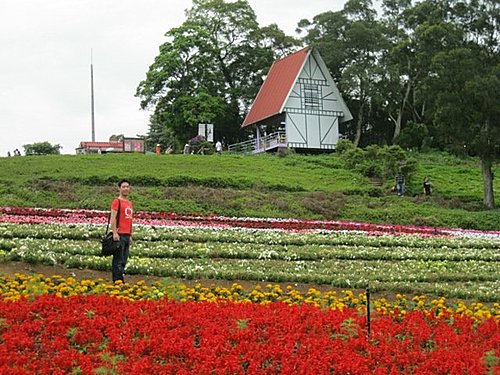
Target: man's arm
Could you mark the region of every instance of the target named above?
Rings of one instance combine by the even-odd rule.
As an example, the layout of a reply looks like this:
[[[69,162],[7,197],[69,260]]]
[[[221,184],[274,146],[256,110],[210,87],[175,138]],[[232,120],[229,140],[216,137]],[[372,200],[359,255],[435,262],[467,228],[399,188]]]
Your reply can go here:
[[[117,211],[113,209],[111,209],[111,218],[110,223],[113,234],[113,239],[117,242],[120,238],[118,233],[118,229],[116,225],[117,223]]]

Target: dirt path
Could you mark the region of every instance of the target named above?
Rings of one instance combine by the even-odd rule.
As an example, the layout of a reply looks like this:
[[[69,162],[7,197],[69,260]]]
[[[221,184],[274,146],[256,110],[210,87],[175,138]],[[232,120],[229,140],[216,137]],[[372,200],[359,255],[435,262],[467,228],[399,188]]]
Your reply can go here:
[[[23,262],[0,262],[0,275],[4,275],[13,276],[17,273],[28,275],[37,274],[42,274],[45,276],[50,276],[59,275],[65,277],[73,277],[79,280],[88,279],[96,279],[101,278],[107,281],[111,281],[111,272],[94,270],[89,269],[69,268],[59,265],[49,266],[51,265],[38,264],[34,264]],[[127,282],[134,283],[140,280],[146,280],[149,284],[162,279],[157,277],[138,275],[129,275],[127,278]]]

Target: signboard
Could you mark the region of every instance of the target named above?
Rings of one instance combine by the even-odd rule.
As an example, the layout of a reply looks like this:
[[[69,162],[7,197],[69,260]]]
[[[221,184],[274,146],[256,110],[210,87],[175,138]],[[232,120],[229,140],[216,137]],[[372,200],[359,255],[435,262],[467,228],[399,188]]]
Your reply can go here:
[[[213,142],[213,124],[206,124],[206,137],[207,141],[212,142]]]
[[[202,123],[198,124],[198,135],[200,135],[204,136],[207,141],[212,142],[213,142],[213,129],[214,125],[212,124],[200,124]]]
[[[198,135],[200,135],[206,138],[205,129],[205,125],[207,124],[200,124],[202,123],[198,124]]]
[[[123,150],[124,152],[137,153],[145,153],[145,143],[144,139],[138,138],[124,138],[123,141]]]

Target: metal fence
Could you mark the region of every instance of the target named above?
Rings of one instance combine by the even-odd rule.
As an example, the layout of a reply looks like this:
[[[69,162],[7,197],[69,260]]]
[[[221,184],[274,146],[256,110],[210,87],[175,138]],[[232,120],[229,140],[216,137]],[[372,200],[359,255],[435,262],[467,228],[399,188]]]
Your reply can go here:
[[[286,133],[282,131],[279,131],[265,136],[260,138],[259,140],[255,139],[230,145],[228,147],[228,152],[241,153],[256,153],[263,152],[280,147],[287,147],[286,137]]]

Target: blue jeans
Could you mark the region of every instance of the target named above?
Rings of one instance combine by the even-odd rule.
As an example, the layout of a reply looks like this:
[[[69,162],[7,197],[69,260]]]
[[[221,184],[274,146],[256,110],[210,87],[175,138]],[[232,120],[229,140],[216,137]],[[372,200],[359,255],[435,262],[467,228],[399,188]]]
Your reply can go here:
[[[120,234],[120,251],[113,255],[112,262],[112,276],[113,282],[119,280],[124,281],[124,270],[129,256],[130,240],[130,235],[124,234]]]
[[[402,196],[403,194],[404,196],[404,184],[402,183],[397,183],[396,186],[396,188],[398,195]]]

